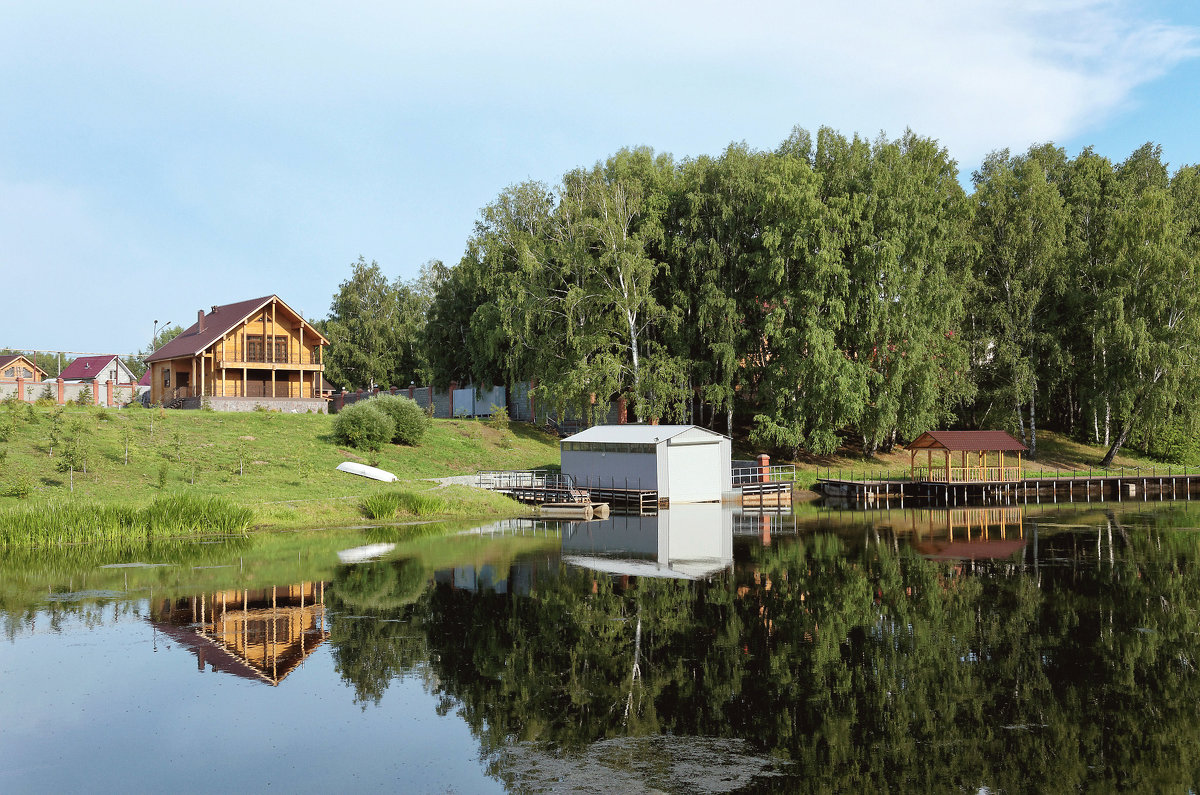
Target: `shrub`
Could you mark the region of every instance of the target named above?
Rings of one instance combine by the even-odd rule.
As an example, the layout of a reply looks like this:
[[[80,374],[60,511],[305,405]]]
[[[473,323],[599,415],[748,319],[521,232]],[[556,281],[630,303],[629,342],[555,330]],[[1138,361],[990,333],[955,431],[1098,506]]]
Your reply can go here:
[[[395,432],[395,425],[392,419],[375,407],[375,400],[352,404],[345,408],[336,416],[333,426],[333,434],[337,441],[359,449],[378,450],[392,439]]]
[[[379,395],[368,402],[390,417],[394,425],[394,430],[391,439],[394,443],[416,446],[430,425],[429,419],[415,401],[405,396],[395,395]]]
[[[509,430],[509,416],[506,407],[493,404],[491,407],[492,412],[487,424],[499,433],[504,434]]]
[[[75,403],[80,406],[88,406],[93,404],[93,396],[90,386],[85,385],[78,394],[75,400]]]

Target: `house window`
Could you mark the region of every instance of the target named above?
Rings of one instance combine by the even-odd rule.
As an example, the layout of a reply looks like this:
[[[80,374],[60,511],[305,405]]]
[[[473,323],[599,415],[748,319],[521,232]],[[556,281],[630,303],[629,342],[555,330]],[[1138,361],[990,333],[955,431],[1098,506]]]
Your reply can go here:
[[[15,372],[15,368],[12,367],[5,369],[4,374],[5,377],[13,377]]]
[[[263,335],[250,335],[246,337],[247,351],[247,355],[246,360],[252,362],[261,362],[265,361]]]
[[[169,367],[163,369],[163,384],[164,388],[169,388],[171,384],[170,381],[170,371]]]
[[[109,380],[116,382],[117,380],[117,371],[115,368],[109,372]]]
[[[21,377],[27,379],[32,377],[33,373],[29,370],[25,368],[21,368]]]
[[[275,348],[273,361],[283,363],[287,363],[289,350],[288,337],[284,335],[274,337],[274,344]]]

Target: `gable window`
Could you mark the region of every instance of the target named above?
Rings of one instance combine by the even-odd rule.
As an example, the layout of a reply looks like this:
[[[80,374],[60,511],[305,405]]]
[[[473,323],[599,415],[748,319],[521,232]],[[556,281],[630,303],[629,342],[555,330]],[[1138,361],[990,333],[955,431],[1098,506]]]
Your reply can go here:
[[[274,336],[274,354],[273,361],[283,363],[287,363],[289,350],[288,339],[286,335]]]
[[[11,367],[4,370],[4,376],[9,377],[13,377],[15,372],[15,368]]]

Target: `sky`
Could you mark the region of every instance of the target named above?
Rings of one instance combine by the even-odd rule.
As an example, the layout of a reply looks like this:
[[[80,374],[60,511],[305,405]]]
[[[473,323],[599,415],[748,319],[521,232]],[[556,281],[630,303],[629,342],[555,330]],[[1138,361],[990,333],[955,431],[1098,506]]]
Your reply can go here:
[[[148,345],[155,324],[191,325],[198,309],[274,293],[309,318],[325,317],[333,295],[359,257],[377,261],[390,278],[412,279],[429,259],[458,262],[480,210],[509,185],[533,178],[553,184],[565,171],[604,159],[622,147],[645,145],[680,159],[721,152],[732,141],[772,150],[797,126],[895,138],[907,129],[938,140],[958,163],[964,185],[989,151],[1054,141],[1072,156],[1087,145],[1118,163],[1148,140],[1159,144],[1172,168],[1200,161],[1200,3],[1105,0],[747,2],[364,2],[314,3],[130,0],[113,3],[0,1],[0,348],[127,354]]]

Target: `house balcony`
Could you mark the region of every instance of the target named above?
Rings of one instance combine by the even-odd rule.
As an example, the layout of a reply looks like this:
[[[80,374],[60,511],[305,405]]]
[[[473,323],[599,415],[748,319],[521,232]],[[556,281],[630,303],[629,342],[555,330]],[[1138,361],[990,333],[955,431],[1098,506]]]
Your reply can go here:
[[[275,360],[269,360],[262,357],[245,358],[223,357],[218,356],[214,360],[214,366],[218,369],[224,368],[235,369],[270,370],[284,370],[314,372],[323,372],[325,366],[319,361],[315,361],[310,357],[286,357]]]

